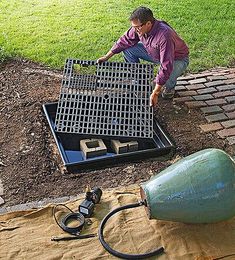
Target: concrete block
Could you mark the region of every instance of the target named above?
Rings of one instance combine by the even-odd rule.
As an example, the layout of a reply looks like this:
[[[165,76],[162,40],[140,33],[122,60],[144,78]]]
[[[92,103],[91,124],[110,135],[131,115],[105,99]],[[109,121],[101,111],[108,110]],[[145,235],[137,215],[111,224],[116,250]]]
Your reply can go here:
[[[181,97],[188,96],[197,95],[197,92],[193,90],[189,91],[182,91],[177,94]]]
[[[0,199],[0,206],[4,204],[5,202],[1,196]]]
[[[205,101],[209,106],[222,105],[227,104],[226,100],[222,98],[218,99],[216,99]]]
[[[222,106],[222,109],[226,112],[230,112],[235,111],[235,104],[230,104]]]
[[[220,123],[222,124],[224,128],[230,128],[235,127],[235,120],[230,120],[226,121]]]
[[[106,155],[107,151],[107,148],[104,143],[101,139],[82,139],[84,140],[80,140],[80,148],[82,152],[84,158],[86,159],[95,157],[103,155]]]
[[[223,121],[228,119],[226,115],[223,113],[220,113],[211,115],[205,117],[208,122],[216,122]]]
[[[226,90],[228,91],[223,91],[211,94],[216,98],[218,98],[230,96],[234,96],[234,93],[230,90]]]
[[[234,84],[235,82],[235,78],[231,78],[231,79],[224,80],[225,84]]]
[[[111,147],[116,154],[121,154],[123,153],[137,151],[138,149],[138,142],[136,141],[122,142],[118,140],[111,140]]]
[[[217,131],[217,134],[222,138],[233,136],[235,136],[235,128],[227,128],[229,129],[225,129]]]
[[[194,84],[198,84],[207,82],[208,81],[204,78],[197,78],[199,79],[189,80],[189,84],[194,85]]]
[[[235,145],[235,136],[230,136],[232,137],[228,137],[226,138],[230,146],[231,145]]]
[[[173,101],[179,103],[183,103],[189,101],[193,101],[193,98],[190,96],[186,96],[184,97],[174,98]]]
[[[216,89],[220,91],[232,90],[235,89],[235,85],[224,85],[222,86],[217,86]]]
[[[235,111],[233,112],[226,113],[226,116],[230,119],[235,119]]]
[[[204,84],[196,84],[192,85],[188,85],[185,87],[189,90],[195,90],[202,89],[206,88]]]
[[[191,74],[195,77],[194,78],[198,79],[197,78],[207,77],[212,75],[212,72],[205,72],[207,71],[201,73],[195,74]]]
[[[205,83],[205,84],[207,87],[211,87],[223,85],[225,84],[224,81],[220,80],[218,81],[213,81]]]
[[[207,94],[217,92],[217,89],[213,88],[215,87],[211,87],[209,88],[199,89],[197,90],[198,94]]]
[[[0,196],[4,195],[3,194],[3,185],[1,179],[0,181]]]
[[[178,82],[177,80],[177,85],[188,85],[188,82],[185,80],[179,80]]]
[[[178,86],[175,86],[175,90],[178,91],[185,90],[186,89],[185,86],[180,85],[176,85]]]
[[[185,102],[186,106],[189,108],[196,108],[206,106],[208,105],[203,101],[188,101],[190,102]]]
[[[208,107],[204,107],[199,109],[205,114],[213,114],[224,111],[218,106],[210,106]]]
[[[226,75],[227,79],[234,78],[235,78],[235,73],[231,74]]]
[[[235,96],[231,96],[229,97],[225,97],[225,100],[229,103],[235,103]]]
[[[222,75],[216,75],[218,76],[212,75],[214,76],[209,76],[206,78],[210,81],[223,80],[227,79],[227,77]]]
[[[210,94],[205,94],[201,95],[196,95],[192,97],[197,101],[202,101],[206,100],[213,99],[213,96]]]
[[[217,123],[207,124],[199,125],[199,126],[205,133],[219,130],[223,129],[223,128],[220,123],[216,122]]]

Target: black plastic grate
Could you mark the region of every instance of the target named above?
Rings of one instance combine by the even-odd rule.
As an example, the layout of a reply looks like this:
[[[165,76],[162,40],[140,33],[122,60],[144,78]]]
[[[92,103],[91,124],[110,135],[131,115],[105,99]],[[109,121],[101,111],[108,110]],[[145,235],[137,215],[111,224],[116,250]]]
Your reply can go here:
[[[98,65],[95,61],[87,61],[68,59],[65,65],[60,97],[57,110],[55,124],[55,130],[58,132],[105,136],[137,138],[153,138],[153,113],[152,109],[149,105],[149,96],[152,90],[151,83],[154,76],[152,64],[123,63],[113,62],[106,62]]]

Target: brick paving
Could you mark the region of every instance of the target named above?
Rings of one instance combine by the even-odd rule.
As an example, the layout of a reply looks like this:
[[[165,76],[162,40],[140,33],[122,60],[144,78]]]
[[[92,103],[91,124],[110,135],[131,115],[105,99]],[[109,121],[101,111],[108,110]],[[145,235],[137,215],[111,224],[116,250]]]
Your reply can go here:
[[[176,94],[173,100],[174,103],[180,103],[186,105],[190,109],[199,109],[204,114],[206,123],[199,126],[202,131],[206,133],[211,132],[215,132],[219,138],[227,140],[228,144],[235,148],[235,68],[223,68],[219,67],[214,69],[195,74],[191,74],[178,78],[176,89]]]
[[[4,205],[4,201],[2,197],[1,197],[3,194],[3,187],[1,179],[0,181],[0,207],[3,203]]]

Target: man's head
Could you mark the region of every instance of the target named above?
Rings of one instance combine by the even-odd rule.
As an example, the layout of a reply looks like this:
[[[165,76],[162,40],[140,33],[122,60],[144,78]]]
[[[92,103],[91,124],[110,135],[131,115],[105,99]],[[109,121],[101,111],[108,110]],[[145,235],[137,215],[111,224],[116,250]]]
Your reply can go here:
[[[149,8],[141,6],[142,7],[139,7],[135,10],[132,13],[129,19],[133,28],[135,28],[136,32],[140,35],[142,36],[143,35],[151,30],[154,19],[152,11]]]

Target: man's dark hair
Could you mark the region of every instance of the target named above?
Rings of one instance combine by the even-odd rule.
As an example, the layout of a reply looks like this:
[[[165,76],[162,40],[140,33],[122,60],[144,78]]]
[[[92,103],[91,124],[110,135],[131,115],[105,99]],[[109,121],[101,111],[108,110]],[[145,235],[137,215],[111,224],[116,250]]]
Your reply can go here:
[[[137,20],[138,20],[142,23],[145,23],[149,21],[153,22],[154,20],[153,14],[151,10],[150,9],[146,7],[141,6],[139,7],[133,11],[129,18],[130,21]]]

